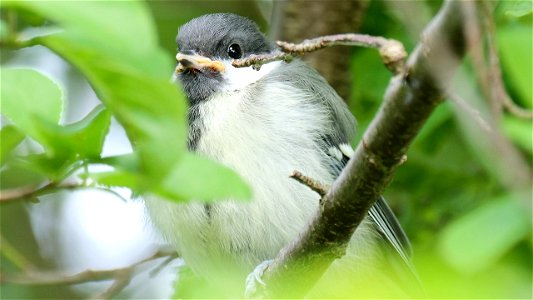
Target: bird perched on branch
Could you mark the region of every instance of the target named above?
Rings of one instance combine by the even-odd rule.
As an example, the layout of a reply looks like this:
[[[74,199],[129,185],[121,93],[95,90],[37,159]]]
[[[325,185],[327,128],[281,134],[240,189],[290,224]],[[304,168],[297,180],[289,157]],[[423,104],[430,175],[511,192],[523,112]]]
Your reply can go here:
[[[252,187],[253,197],[248,203],[229,199],[210,204],[195,202],[178,204],[158,199],[147,199],[147,206],[153,221],[167,239],[177,247],[178,251],[195,274],[207,280],[217,292],[215,296],[239,296],[235,291],[242,292],[246,276],[261,262],[275,257],[278,251],[301,232],[319,208],[320,195],[288,176],[295,170],[324,184],[331,184],[347,162],[352,150],[349,143],[355,136],[355,120],[340,97],[317,72],[298,59],[289,63],[277,61],[265,64],[258,71],[251,67],[237,68],[231,65],[233,60],[276,51],[275,45],[266,39],[255,23],[246,18],[232,14],[210,14],[191,20],[180,28],[177,40],[179,50],[177,54],[176,81],[186,94],[189,102],[188,118],[189,126],[188,146],[190,150],[217,161],[235,170]],[[409,266],[409,243],[388,205],[381,197],[372,208],[367,218],[357,229],[351,240],[346,256],[334,262],[321,281],[330,283],[318,285],[316,293],[321,296],[364,296],[353,292],[363,292],[362,284],[377,270],[383,271],[391,268],[385,254],[387,244],[404,264]],[[378,290],[385,286],[378,280]]]

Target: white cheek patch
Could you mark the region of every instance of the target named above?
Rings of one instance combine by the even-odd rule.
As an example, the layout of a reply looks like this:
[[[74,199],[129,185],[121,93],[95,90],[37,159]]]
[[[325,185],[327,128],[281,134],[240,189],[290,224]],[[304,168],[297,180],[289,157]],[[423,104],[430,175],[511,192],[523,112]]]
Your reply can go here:
[[[224,60],[223,63],[225,67],[225,70],[222,74],[225,81],[225,85],[221,89],[228,92],[240,90],[253,83],[257,81],[266,75],[279,66],[281,62],[279,61],[272,62],[261,66],[260,70],[254,70],[251,66],[249,67],[237,68],[232,65],[230,61]]]

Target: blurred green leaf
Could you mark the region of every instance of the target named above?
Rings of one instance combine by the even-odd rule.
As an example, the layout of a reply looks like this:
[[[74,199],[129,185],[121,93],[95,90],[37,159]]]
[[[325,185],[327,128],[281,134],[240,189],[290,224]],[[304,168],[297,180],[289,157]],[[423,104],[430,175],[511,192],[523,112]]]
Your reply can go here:
[[[24,138],[24,134],[11,125],[8,125],[3,127],[0,131],[0,166],[3,165],[11,152]]]
[[[42,174],[42,172],[34,169],[33,165],[25,164],[18,164],[16,163],[12,164],[9,162],[3,166],[0,170],[0,185],[1,189],[17,188],[21,187],[32,186],[36,186],[43,182],[47,179],[47,176]]]
[[[111,156],[100,159],[95,162],[99,163],[104,164],[123,170],[134,173],[139,171],[140,166],[139,165],[139,159],[134,151],[133,153],[124,154],[124,155]]]
[[[25,2],[16,4],[16,6],[50,17],[65,27],[65,32],[39,38],[40,42],[58,53],[78,68],[89,80],[100,98],[124,127],[138,154],[140,176],[145,187],[160,187],[155,192],[178,200],[224,198],[229,197],[244,198],[249,194],[248,187],[234,172],[213,162],[203,159],[196,159],[186,153],[187,126],[186,121],[186,102],[184,96],[169,80],[174,65],[157,44],[155,32],[143,3],[136,2],[132,3],[115,2],[111,5],[94,2],[84,2],[81,6],[67,2],[58,3],[54,2]],[[131,184],[119,170],[112,177],[109,173],[105,179],[107,183],[114,181],[123,184]],[[178,181],[170,182],[168,178],[173,178]]]
[[[209,282],[195,274],[187,265],[183,265],[178,268],[178,280],[175,281],[174,286],[174,294],[170,299],[201,299],[220,298],[221,292],[214,287],[209,284]]]
[[[515,198],[520,196],[510,194],[489,202],[475,209],[466,215],[452,222],[444,229],[439,238],[440,244],[440,253],[448,263],[461,272],[470,273],[477,272],[491,265],[531,232],[531,223],[526,212],[518,203]]]
[[[137,191],[149,191],[163,197],[178,201],[182,201],[192,199],[200,201],[211,201],[223,198],[228,198],[244,200],[251,197],[251,191],[241,178],[234,172],[228,168],[196,155],[187,153],[177,162],[177,166],[172,167],[171,171],[159,186],[150,189],[150,182],[143,176],[135,172],[138,165],[137,157],[129,155],[118,156],[101,160],[100,162],[115,167],[115,171],[92,173],[88,176],[100,184],[108,186],[118,186],[131,188]]]
[[[5,5],[39,14],[60,24],[66,31],[56,35],[86,49],[95,54],[100,54],[104,53],[115,62],[124,66],[131,66],[131,70],[141,70],[144,75],[157,77],[161,79],[169,79],[173,65],[169,59],[158,45],[156,31],[145,3],[141,1],[115,1],[111,2],[87,1],[6,1]]]
[[[7,24],[4,20],[5,19],[0,19],[0,40],[2,40],[2,41],[6,39],[9,32]]]
[[[501,1],[503,6],[502,9],[505,15],[514,18],[520,18],[524,17],[533,13],[533,2],[530,0],[515,0],[513,1],[507,0],[505,1]]]
[[[427,152],[432,153],[439,150],[446,141],[450,134],[449,131],[450,124],[453,117],[453,113],[449,105],[445,104],[437,107],[422,128],[416,139],[415,143],[419,146],[424,148]],[[419,141],[423,141],[423,143],[417,142]]]
[[[220,198],[230,198],[240,200],[245,200],[251,198],[251,190],[237,174],[228,168],[221,165],[215,164],[211,161],[196,155],[187,153],[178,163],[178,164],[163,182],[159,189],[159,193],[164,196],[168,196],[174,199],[178,198],[189,199],[193,198],[202,201],[211,201]]]
[[[24,69],[2,69],[2,112],[18,127],[45,147],[46,154],[29,156],[19,162],[26,161],[26,167],[49,177],[54,180],[59,180],[69,173],[76,159],[93,158],[99,157],[110,122],[110,113],[101,106],[97,108],[81,121],[65,126],[58,125],[62,105],[61,90],[49,79],[36,71]],[[32,88],[23,88],[30,85]],[[6,142],[6,146],[10,144]]]
[[[30,172],[35,173],[47,178],[51,181],[61,181],[78,169],[83,165],[83,161],[78,160],[66,159],[70,156],[66,155],[51,156],[47,153],[40,153],[38,154],[32,154],[22,157],[18,157],[11,162],[12,165],[29,171]]]
[[[115,116],[124,127],[130,139],[139,152],[141,170],[150,174],[150,179],[157,181],[167,174],[175,163],[186,150],[186,134],[187,126],[185,120],[185,105],[183,97],[178,91],[176,87],[165,80],[159,80],[128,72],[118,66],[102,65],[94,65],[91,60],[80,61],[85,58],[81,51],[72,59],[79,59],[80,69],[84,70],[89,79],[93,84],[101,98],[110,110],[114,112]],[[101,57],[97,61],[104,61],[106,57]]]
[[[513,99],[521,105],[532,109],[532,96],[533,92],[531,86],[533,79],[533,58],[531,53],[533,53],[533,30],[531,26],[516,24],[499,27],[497,33],[497,40],[504,69],[504,76],[507,75],[508,77],[506,81],[512,88],[516,90],[517,99]]]
[[[531,270],[530,253],[525,257],[521,257],[516,253],[512,256],[508,256],[504,258],[497,263],[490,266],[482,272],[472,273],[463,273],[453,268],[447,263],[434,251],[423,251],[423,249],[416,250],[415,260],[416,268],[422,280],[426,293],[425,298],[430,299],[531,299]]]
[[[109,187],[114,186],[126,187],[138,192],[144,191],[147,185],[143,177],[139,174],[140,166],[140,162],[136,152],[127,154],[107,157],[92,161],[95,163],[104,164],[114,168],[112,171],[99,172],[95,172],[80,174],[80,177],[84,179],[90,178],[98,183]]]
[[[112,21],[96,17],[105,5],[91,2],[81,14],[77,5],[60,5],[60,10],[70,11],[75,10],[74,15],[79,13],[86,22],[82,25],[74,20],[65,20],[60,16],[55,16],[67,29],[65,33],[41,38],[44,44],[59,53],[82,71],[94,87],[99,97],[113,113],[117,119],[124,127],[130,139],[139,151],[141,160],[141,170],[150,174],[149,178],[155,182],[163,178],[182,153],[186,151],[185,142],[186,138],[185,101],[177,88],[168,81],[172,64],[160,49],[155,41],[155,33],[145,28],[150,21],[149,16],[143,9],[141,3],[117,3],[108,8],[115,13]],[[106,28],[110,25],[114,28],[124,28],[123,21],[139,19],[139,23],[134,22],[124,35],[114,31],[103,31],[98,35],[94,35],[94,28]],[[111,39],[115,46],[106,47]],[[39,5],[38,10],[44,9]]]
[[[533,138],[532,134],[533,130],[533,125],[531,120],[527,120],[518,118],[513,116],[504,115],[502,121],[502,125],[505,132],[507,136],[511,138],[511,140],[529,153],[533,153]]]
[[[28,69],[14,69],[2,68],[1,101],[1,112],[9,119],[24,133],[41,143],[46,147],[52,147],[53,141],[50,141],[47,136],[42,134],[41,127],[43,123],[59,124],[62,108],[62,93],[59,87],[47,77],[36,71]]]
[[[113,170],[115,171],[100,172],[90,173],[87,177],[92,179],[99,184],[110,187],[114,186],[125,187],[129,188],[133,190],[137,190],[142,189],[142,182],[141,178],[137,174],[121,170]]]
[[[111,116],[109,112],[103,105],[99,105],[80,121],[64,126],[60,126],[53,124],[43,124],[44,126],[40,127],[43,136],[47,136],[49,140],[54,141],[53,146],[53,156],[65,157],[65,159],[74,158],[78,159],[95,158],[99,158],[102,150],[105,138],[109,128]]]

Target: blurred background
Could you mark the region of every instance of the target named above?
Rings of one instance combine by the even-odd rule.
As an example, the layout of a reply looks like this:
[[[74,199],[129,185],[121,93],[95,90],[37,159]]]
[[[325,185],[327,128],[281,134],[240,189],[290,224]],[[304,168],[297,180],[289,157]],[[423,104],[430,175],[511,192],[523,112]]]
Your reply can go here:
[[[385,195],[414,245],[414,260],[432,297],[463,298],[532,298],[532,237],[531,225],[533,134],[532,119],[526,113],[532,109],[532,14],[530,1],[490,1],[494,11],[478,15],[485,30],[458,73],[449,99],[436,110],[409,151],[407,162],[399,168]],[[39,203],[18,202],[1,205],[1,273],[16,271],[13,260],[24,261],[37,268],[71,274],[89,269],[107,269],[125,266],[148,256],[164,242],[152,227],[144,211],[142,199],[135,199],[127,189],[116,189],[117,195],[96,190],[66,191],[41,197]],[[411,52],[420,38],[422,30],[439,9],[441,1],[369,1],[146,1],[145,6],[153,17],[161,45],[172,58],[176,50],[175,37],[180,25],[197,16],[215,12],[232,12],[254,19],[271,38],[296,42],[321,35],[348,32],[357,32],[397,39]],[[321,72],[348,104],[358,120],[358,141],[381,103],[390,76],[375,50],[347,47],[335,47],[307,56],[306,60]],[[63,114],[63,123],[78,121],[100,102],[91,87],[78,71],[45,47],[37,46],[14,51],[2,48],[1,66],[26,66],[39,70],[63,86],[68,104]],[[92,297],[112,283],[108,281],[76,285],[32,286],[1,284],[0,298],[46,298],[67,299]],[[150,272],[161,260],[142,267],[140,274],[116,298],[163,298],[172,296],[172,284],[180,260],[175,260],[155,275]],[[483,68],[488,66],[487,47],[496,49],[501,66],[503,82],[512,104],[506,104],[490,93],[492,82]],[[131,152],[131,147],[120,125],[113,121],[103,151],[106,156]],[[2,185],[7,187],[14,178],[1,178]],[[21,144],[20,152],[33,145]]]

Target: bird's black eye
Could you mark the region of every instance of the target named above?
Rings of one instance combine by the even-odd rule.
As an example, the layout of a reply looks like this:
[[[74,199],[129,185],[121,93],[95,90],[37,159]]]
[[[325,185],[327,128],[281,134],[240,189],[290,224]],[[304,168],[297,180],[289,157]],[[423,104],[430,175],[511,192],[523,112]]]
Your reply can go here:
[[[242,57],[242,52],[241,47],[237,44],[231,44],[228,48],[228,56],[234,59],[238,59]]]

